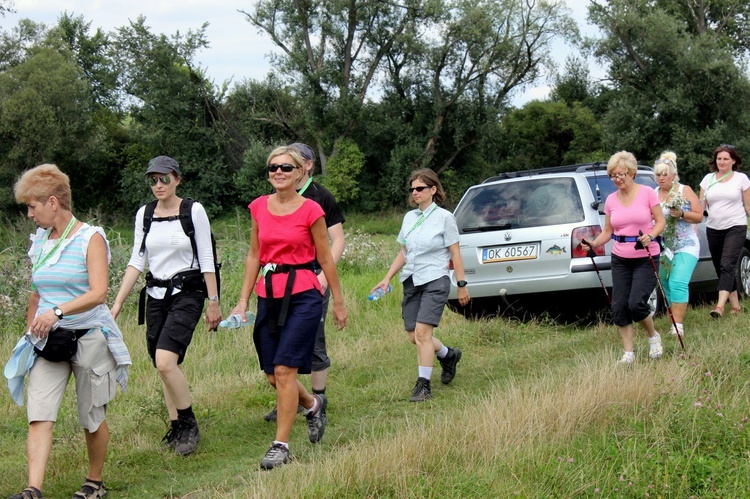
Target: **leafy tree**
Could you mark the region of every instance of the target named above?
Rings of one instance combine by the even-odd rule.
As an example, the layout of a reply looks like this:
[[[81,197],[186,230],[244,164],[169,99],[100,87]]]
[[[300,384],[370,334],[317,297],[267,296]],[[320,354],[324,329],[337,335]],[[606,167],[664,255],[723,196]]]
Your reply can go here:
[[[122,195],[133,208],[150,195],[142,182],[144,169],[149,158],[162,154],[172,156],[180,163],[184,181],[181,191],[182,195],[198,198],[211,215],[236,202],[236,192],[232,187],[226,159],[231,140],[221,108],[222,97],[194,61],[195,54],[208,45],[205,35],[206,23],[198,31],[189,31],[184,36],[177,33],[171,37],[153,34],[145,23],[145,17],[118,29],[113,41],[123,90],[128,97],[129,131],[140,146],[130,150],[122,185]]]
[[[330,190],[339,203],[346,205],[358,198],[360,191],[358,184],[358,177],[364,163],[364,155],[356,144],[350,139],[342,139],[338,144],[339,150],[331,157],[328,168],[327,174],[323,177],[322,181],[326,187]]]
[[[610,150],[627,149],[646,162],[668,148],[676,151],[680,160],[681,178],[695,186],[706,171],[705,161],[711,150],[720,142],[730,142],[739,145],[750,129],[750,121],[745,110],[750,104],[750,83],[746,75],[736,63],[736,56],[722,35],[709,29],[703,31],[695,29],[683,18],[676,17],[672,10],[663,8],[666,2],[630,2],[623,0],[612,0],[605,5],[594,2],[590,8],[590,19],[601,29],[604,36],[596,45],[596,54],[609,65],[610,78],[616,91],[610,102],[610,108],[603,122],[605,147]],[[675,9],[682,4],[671,2]]]
[[[19,64],[28,57],[29,50],[33,47],[41,45],[44,36],[46,32],[46,26],[41,23],[36,23],[28,19],[23,19],[9,32],[3,31],[0,35],[0,72],[4,71]]]
[[[12,0],[0,0],[0,17],[5,17],[6,13],[14,13],[15,11],[13,8],[14,4]]]

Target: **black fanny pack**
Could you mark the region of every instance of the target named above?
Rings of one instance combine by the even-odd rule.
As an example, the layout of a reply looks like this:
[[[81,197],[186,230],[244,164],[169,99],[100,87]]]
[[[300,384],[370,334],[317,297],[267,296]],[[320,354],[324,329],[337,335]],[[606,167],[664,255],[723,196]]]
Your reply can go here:
[[[67,362],[76,354],[78,345],[78,339],[88,333],[90,329],[73,330],[71,329],[58,328],[50,332],[45,345],[42,350],[35,347],[34,349],[37,355],[51,362]]]

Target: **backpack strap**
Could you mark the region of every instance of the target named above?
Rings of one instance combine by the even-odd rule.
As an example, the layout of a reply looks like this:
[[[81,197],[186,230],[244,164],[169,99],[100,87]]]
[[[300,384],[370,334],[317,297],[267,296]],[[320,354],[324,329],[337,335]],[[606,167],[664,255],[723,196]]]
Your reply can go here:
[[[145,252],[146,236],[148,235],[154,216],[155,208],[158,200],[153,200],[145,205],[143,221],[143,229],[144,233],[140,249],[139,250],[139,256],[143,256]]]
[[[197,253],[198,255],[197,244],[195,238],[195,230],[192,218],[192,207],[195,200],[188,198],[184,198],[180,204],[179,219],[184,232],[188,236],[190,240],[193,253],[193,259],[191,262],[191,267],[194,260],[197,261]]]

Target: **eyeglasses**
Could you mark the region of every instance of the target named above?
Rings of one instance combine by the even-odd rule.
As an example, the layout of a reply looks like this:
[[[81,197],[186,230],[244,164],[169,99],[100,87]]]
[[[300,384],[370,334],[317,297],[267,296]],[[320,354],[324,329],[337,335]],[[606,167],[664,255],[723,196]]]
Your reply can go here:
[[[419,186],[415,187],[409,187],[408,189],[409,193],[414,193],[412,192],[416,191],[421,193],[424,189],[427,189],[431,187],[429,186]]]
[[[661,159],[657,159],[654,164],[656,166],[660,164],[665,164],[674,165],[673,161],[671,159],[667,158],[659,158]]]
[[[301,168],[291,164],[286,163],[282,164],[274,164],[272,163],[267,166],[268,173],[276,173],[280,168],[283,173],[289,173],[296,169]]]
[[[732,150],[736,149],[735,148],[735,146],[730,144],[720,144],[719,147],[722,148],[726,148]]]
[[[172,182],[172,177],[167,174],[159,176],[151,176],[147,177],[147,183],[152,186],[156,186],[160,181],[164,185],[168,185]]]
[[[610,175],[609,174],[609,178],[614,181],[615,180],[619,180],[629,175],[627,174],[629,173],[619,173]]]

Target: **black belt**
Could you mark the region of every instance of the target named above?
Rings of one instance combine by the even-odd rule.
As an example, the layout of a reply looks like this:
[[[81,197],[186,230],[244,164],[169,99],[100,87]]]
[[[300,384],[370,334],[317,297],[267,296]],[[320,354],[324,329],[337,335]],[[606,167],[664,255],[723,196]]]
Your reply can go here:
[[[611,239],[617,242],[623,243],[628,242],[638,242],[640,236],[621,236],[612,234]],[[661,235],[653,239],[654,242],[660,243],[662,238]]]
[[[141,325],[145,323],[145,304],[146,288],[153,287],[166,288],[165,295],[165,299],[171,297],[174,289],[179,289],[187,291],[203,289],[203,276],[200,269],[192,269],[192,270],[181,272],[167,279],[156,279],[150,271],[145,275],[146,285],[141,289],[139,297],[138,324]]]
[[[309,263],[295,265],[279,264],[272,269],[269,268],[264,275],[265,279],[266,295],[269,310],[268,319],[268,326],[271,333],[276,334],[277,327],[283,327],[287,316],[294,282],[296,274],[296,270],[308,270],[315,271],[315,262],[307,262]],[[272,281],[272,274],[289,273],[280,311],[276,323],[272,319],[275,308]]]

